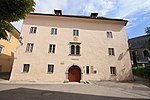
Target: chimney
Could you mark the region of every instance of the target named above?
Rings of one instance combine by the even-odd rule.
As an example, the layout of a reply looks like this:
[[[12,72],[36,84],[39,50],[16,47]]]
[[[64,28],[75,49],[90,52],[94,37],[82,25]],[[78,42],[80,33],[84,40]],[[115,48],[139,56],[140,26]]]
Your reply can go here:
[[[93,18],[97,18],[98,14],[99,13],[91,13],[90,17]]]
[[[60,10],[54,10],[55,14],[55,15],[59,16],[62,15],[62,11]]]

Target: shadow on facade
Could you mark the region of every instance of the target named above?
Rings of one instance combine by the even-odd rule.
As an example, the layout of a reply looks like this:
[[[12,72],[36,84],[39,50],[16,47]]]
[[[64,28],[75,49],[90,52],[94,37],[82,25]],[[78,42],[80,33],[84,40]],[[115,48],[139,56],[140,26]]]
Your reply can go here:
[[[69,99],[74,100],[146,100],[146,99],[130,98],[115,97],[101,96],[92,95],[80,94],[75,93],[59,92],[55,91],[39,90],[33,89],[21,88],[18,88],[9,90],[1,91],[0,92],[0,96],[1,100],[71,100]]]
[[[4,54],[0,54],[0,62],[1,68],[0,75],[0,79],[9,80],[12,68],[14,60],[14,54],[15,53],[11,52],[11,56],[9,55]]]

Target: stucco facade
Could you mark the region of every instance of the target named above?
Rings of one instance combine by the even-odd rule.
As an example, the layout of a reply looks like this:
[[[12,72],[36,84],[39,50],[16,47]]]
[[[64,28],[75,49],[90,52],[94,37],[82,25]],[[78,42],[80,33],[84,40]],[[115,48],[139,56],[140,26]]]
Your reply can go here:
[[[0,73],[10,73],[12,68],[13,63],[15,56],[16,50],[19,43],[19,39],[18,41],[20,34],[20,32],[19,32],[11,25],[13,28],[12,32],[7,32],[8,36],[8,40],[1,39],[0,42],[0,49],[1,47],[0,54],[0,68],[1,66],[0,70]]]
[[[118,80],[116,81],[132,80],[131,62],[130,61],[127,42],[125,28],[126,21],[122,20],[118,21],[118,20],[109,19],[109,20],[98,18],[83,17],[69,16],[58,15],[38,14],[29,14],[24,21],[22,31],[21,33],[23,46],[20,43],[20,47],[17,50],[17,54],[14,63],[11,76],[10,81],[34,81],[51,82],[62,83],[68,81],[69,70],[72,66],[76,66],[80,68],[81,72],[81,81],[96,80]],[[80,45],[80,55],[70,55],[70,47],[71,43],[76,44],[76,43]],[[26,52],[27,43],[34,43],[33,50],[31,53]],[[49,44],[55,44],[56,48],[55,49],[55,53],[48,53],[49,48]],[[53,64],[54,66],[53,73],[48,73],[47,70],[48,64]],[[23,72],[23,64],[30,64],[29,70],[27,73]],[[115,54],[113,57],[108,54],[108,48],[114,48]],[[111,76],[110,68],[113,65],[116,69],[116,74]],[[29,34],[31,27],[37,27],[36,34]],[[57,35],[51,35],[51,28],[57,28]],[[113,38],[107,38],[107,31],[111,31],[113,35]],[[79,36],[73,36],[73,30],[79,30]],[[86,66],[89,66],[89,74],[86,73]]]

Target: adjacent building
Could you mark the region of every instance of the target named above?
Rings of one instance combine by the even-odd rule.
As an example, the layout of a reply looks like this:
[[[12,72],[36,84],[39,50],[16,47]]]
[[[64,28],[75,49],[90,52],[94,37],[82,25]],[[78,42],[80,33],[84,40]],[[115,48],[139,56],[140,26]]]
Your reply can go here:
[[[124,81],[133,79],[132,75],[131,64],[129,54],[125,28],[127,21],[122,19],[114,19],[102,17],[97,17],[98,13],[93,13],[89,16],[64,15],[63,16],[61,10],[55,10],[55,14],[50,14],[32,13],[28,15],[24,21],[22,30],[21,35],[22,39],[22,43],[17,50],[16,59],[15,59],[11,75],[10,81],[31,81],[50,82],[54,83],[73,82],[85,82],[91,80],[109,80]]]
[[[11,32],[7,32],[8,38],[7,40],[1,39],[0,40],[0,73],[10,73],[12,68],[13,62],[15,58],[16,49],[17,49],[19,43],[19,39],[20,33],[17,29],[10,24],[12,27],[13,28]]]
[[[130,54],[133,67],[134,66],[144,66],[149,63],[150,57],[150,50],[148,48],[148,35],[143,35],[145,36],[141,36],[129,39],[128,41],[130,48]]]

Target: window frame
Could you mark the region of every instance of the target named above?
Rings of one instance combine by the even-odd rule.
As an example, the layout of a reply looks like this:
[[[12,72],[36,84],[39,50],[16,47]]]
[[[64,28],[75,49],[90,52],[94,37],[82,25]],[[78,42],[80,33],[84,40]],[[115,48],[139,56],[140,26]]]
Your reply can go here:
[[[117,70],[115,66],[110,66],[110,75],[116,76],[117,74]]]
[[[35,26],[31,26],[30,29],[29,33],[32,34],[36,34],[37,32],[37,27]]]
[[[108,48],[108,55],[111,56],[115,56],[115,49],[113,48]]]
[[[52,29],[51,27],[51,35],[57,35],[57,33],[58,29],[53,27]]]
[[[48,53],[53,54],[57,53],[56,52],[56,44],[49,44],[49,46]]]
[[[24,73],[28,73],[30,69],[30,64],[23,64],[23,68],[22,72]],[[27,66],[24,65],[29,65]],[[28,68],[25,68],[26,67]]]
[[[47,73],[54,73],[54,64],[48,64],[47,69]],[[51,70],[48,69],[51,67]]]
[[[146,58],[148,58],[150,55],[149,51],[146,49],[145,50],[143,50],[142,54],[143,52],[143,57]],[[147,51],[148,55],[149,56],[145,56],[145,55],[144,51]]]
[[[107,38],[113,38],[113,33],[110,31],[105,32],[107,33]]]
[[[73,32],[73,36],[79,36],[79,30],[78,29],[74,29]]]
[[[87,65],[86,68],[86,74],[89,75],[90,73],[90,66]]]
[[[25,52],[28,53],[32,53],[33,51],[34,43],[27,43],[26,49]]]
[[[81,56],[81,48],[80,44],[70,44],[70,54],[68,55]],[[74,46],[74,50],[72,50],[72,46]],[[77,47],[78,45],[79,49],[77,51]],[[74,51],[74,53],[71,52]],[[80,53],[77,53],[78,52]]]

